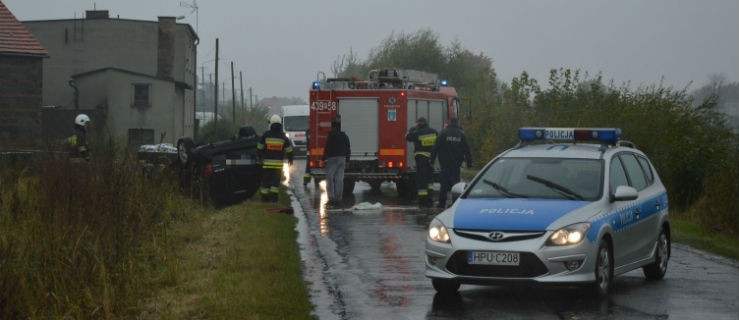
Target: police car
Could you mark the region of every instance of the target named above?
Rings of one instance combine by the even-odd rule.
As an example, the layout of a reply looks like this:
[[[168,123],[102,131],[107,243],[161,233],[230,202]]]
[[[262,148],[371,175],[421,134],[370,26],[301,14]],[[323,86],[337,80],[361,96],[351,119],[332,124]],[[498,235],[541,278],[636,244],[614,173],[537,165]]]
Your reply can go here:
[[[488,163],[469,184],[461,183],[453,186],[461,195],[451,207],[436,216],[430,224],[426,244],[426,275],[439,293],[455,293],[462,284],[481,284],[536,283],[585,285],[601,296],[607,294],[615,276],[641,267],[646,279],[662,279],[666,272],[671,249],[667,193],[657,173],[645,154],[629,142],[620,140],[621,130],[616,128],[521,128],[519,132],[520,144],[504,152]]]

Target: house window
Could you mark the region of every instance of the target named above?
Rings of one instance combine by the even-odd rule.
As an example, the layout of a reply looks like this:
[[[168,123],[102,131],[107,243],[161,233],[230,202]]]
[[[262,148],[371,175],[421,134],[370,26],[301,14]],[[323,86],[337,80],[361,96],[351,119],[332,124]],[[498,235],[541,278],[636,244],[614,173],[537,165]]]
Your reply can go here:
[[[154,144],[154,129],[128,129],[128,141],[129,145],[134,146],[139,146],[145,144]]]
[[[133,106],[138,107],[150,107],[150,84],[133,84]]]

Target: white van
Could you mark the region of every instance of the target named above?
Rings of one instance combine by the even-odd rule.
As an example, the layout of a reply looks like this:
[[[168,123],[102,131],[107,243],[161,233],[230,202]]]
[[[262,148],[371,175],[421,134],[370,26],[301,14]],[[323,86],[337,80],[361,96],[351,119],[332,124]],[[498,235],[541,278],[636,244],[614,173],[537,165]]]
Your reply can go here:
[[[307,146],[306,131],[308,130],[310,122],[310,112],[309,105],[287,105],[281,107],[281,115],[283,123],[283,128],[292,142],[295,156],[300,157],[305,156],[307,151]]]

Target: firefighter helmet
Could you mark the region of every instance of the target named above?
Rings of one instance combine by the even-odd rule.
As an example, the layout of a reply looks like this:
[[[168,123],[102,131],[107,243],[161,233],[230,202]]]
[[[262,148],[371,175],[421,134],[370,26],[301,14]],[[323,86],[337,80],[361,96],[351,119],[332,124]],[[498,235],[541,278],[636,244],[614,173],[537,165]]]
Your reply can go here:
[[[274,115],[272,115],[270,119],[270,124],[278,123],[281,124],[282,122],[282,120],[280,116],[276,114]]]
[[[83,126],[87,125],[90,121],[90,117],[85,114],[81,114],[77,115],[74,121],[75,124],[78,125]]]

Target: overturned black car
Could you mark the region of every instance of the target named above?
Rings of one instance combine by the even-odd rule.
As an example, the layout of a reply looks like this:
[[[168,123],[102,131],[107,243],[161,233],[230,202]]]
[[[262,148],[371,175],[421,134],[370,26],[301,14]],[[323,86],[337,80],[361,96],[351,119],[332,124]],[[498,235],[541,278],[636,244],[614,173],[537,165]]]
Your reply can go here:
[[[259,138],[252,126],[245,126],[240,128],[238,135],[231,139],[196,146],[194,140],[189,137],[183,137],[178,140],[177,146],[180,186],[185,193],[199,199],[203,203],[211,203],[216,206],[223,206],[233,204],[248,199],[256,193],[260,184],[261,164],[259,160],[257,146]]]

